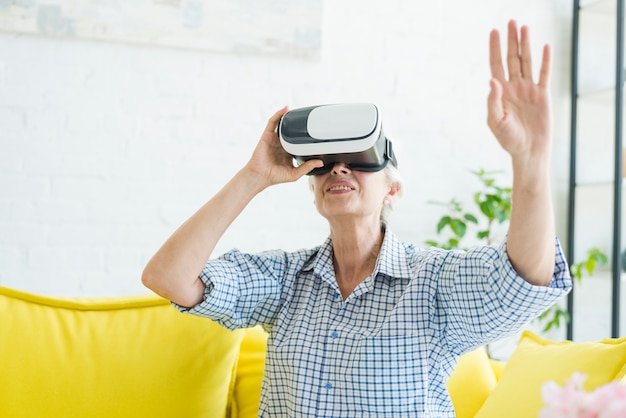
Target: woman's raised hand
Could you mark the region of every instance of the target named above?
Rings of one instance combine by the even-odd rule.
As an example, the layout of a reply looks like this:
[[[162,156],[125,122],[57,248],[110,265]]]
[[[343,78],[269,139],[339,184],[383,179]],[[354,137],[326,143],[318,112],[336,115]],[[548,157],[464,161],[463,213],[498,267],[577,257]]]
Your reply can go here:
[[[508,80],[507,80],[501,54],[500,38],[497,30],[493,30],[490,35],[490,63],[492,78],[490,84],[491,89],[488,99],[488,125],[504,149],[514,158],[525,160],[537,157],[549,157],[551,144],[551,124],[549,86],[551,61],[549,45],[544,46],[538,82],[533,81],[529,33],[528,27],[522,26],[518,33],[517,23],[512,19],[508,24],[507,51],[506,61],[508,70]]]
[[[253,174],[263,181],[265,187],[275,184],[295,181],[313,169],[323,166],[322,160],[310,160],[296,167],[293,165],[293,157],[284,150],[277,135],[276,130],[279,122],[282,117],[289,109],[285,106],[272,115],[268,122],[262,135],[250,159],[246,165],[246,169],[250,170]]]

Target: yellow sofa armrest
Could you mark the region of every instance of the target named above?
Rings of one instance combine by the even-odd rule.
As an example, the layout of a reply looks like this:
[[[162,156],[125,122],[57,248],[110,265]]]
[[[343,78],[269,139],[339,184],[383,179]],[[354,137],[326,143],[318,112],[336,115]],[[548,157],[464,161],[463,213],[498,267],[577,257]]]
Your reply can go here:
[[[89,417],[132,418],[226,416],[242,332],[231,332],[208,320],[179,313],[169,302],[154,295],[102,298],[61,298],[41,296],[0,287],[0,409],[0,415],[15,418],[48,417],[80,418]]]

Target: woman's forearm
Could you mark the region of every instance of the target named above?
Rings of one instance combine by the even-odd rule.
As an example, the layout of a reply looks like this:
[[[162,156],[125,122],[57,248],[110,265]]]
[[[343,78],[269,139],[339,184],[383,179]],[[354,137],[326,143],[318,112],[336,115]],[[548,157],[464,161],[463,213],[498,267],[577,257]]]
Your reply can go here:
[[[546,157],[542,161],[526,162],[513,162],[513,177],[511,217],[507,240],[507,254],[513,266],[520,275],[529,282],[536,285],[548,285],[554,272],[555,254],[555,233],[554,218],[549,171],[549,164]]]
[[[183,306],[193,306],[202,300],[205,287],[198,277],[222,235],[253,198],[257,194],[265,187],[253,173],[244,169],[236,174],[217,194],[196,212],[172,234],[147,264],[142,275],[142,283],[156,293]]]

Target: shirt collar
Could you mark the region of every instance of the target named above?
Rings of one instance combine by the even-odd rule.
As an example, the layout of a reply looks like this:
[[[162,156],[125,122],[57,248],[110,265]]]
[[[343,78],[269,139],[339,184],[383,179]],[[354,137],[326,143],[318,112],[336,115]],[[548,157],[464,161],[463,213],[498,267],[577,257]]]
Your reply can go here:
[[[375,275],[382,274],[391,278],[410,278],[410,270],[408,261],[406,248],[391,231],[387,227],[381,248],[374,271]],[[313,270],[318,276],[327,281],[331,282],[335,282],[332,260],[333,249],[332,248],[332,241],[329,235],[319,248],[316,255],[304,266],[303,270],[308,271]]]
[[[407,258],[407,250],[405,245],[387,228],[385,235],[377,261],[375,269],[375,272],[383,274],[391,278],[401,278],[410,279],[410,274],[409,261]]]

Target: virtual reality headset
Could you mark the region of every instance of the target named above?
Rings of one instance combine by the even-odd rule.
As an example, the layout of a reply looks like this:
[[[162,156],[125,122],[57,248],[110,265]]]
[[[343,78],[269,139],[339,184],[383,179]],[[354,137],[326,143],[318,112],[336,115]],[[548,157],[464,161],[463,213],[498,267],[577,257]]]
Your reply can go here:
[[[397,168],[397,163],[390,140],[384,135],[380,112],[374,104],[366,103],[346,103],[313,106],[291,110],[284,114],[279,123],[277,131],[282,146],[299,164],[312,159],[321,159],[325,166],[311,170],[307,175],[316,175],[329,172],[338,161],[348,165],[352,170],[374,172],[384,169],[389,161]]]

